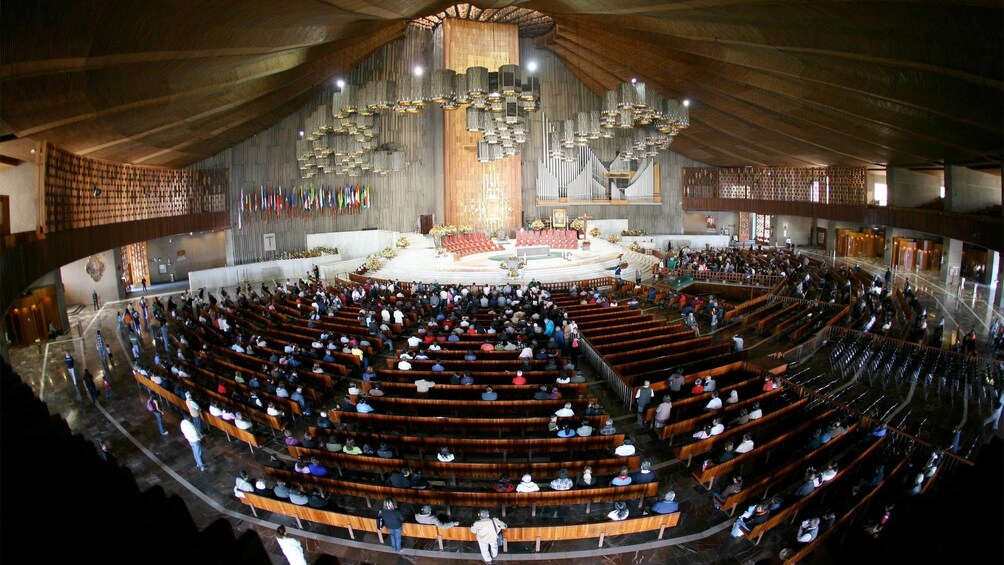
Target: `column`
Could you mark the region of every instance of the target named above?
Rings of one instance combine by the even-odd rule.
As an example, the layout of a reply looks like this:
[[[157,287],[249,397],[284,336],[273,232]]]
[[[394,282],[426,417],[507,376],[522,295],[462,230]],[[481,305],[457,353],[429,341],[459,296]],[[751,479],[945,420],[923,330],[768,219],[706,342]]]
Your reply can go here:
[[[962,260],[962,253],[963,243],[961,240],[947,239],[943,245],[944,260],[942,262],[940,275],[947,284],[954,286],[959,284],[960,273]]]
[[[988,250],[986,270],[988,277],[987,281],[989,290],[988,303],[993,309],[995,301],[1001,293],[998,288],[1000,284],[1001,268],[1001,253],[997,251]]]
[[[826,249],[827,255],[831,255],[836,249],[837,242],[836,225],[836,220],[827,220],[826,227],[827,231],[826,240]]]

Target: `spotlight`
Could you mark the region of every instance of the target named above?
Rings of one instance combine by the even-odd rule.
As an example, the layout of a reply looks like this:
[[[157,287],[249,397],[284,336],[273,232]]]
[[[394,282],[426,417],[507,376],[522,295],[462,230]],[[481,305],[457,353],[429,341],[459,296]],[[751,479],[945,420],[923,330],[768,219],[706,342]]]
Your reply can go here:
[[[302,137],[304,137],[305,134],[303,130],[300,130],[299,132],[299,136]]]
[[[685,107],[689,107],[690,105],[690,100],[688,99],[684,99],[683,102],[682,102]]]
[[[345,84],[345,81],[341,79],[337,79],[336,82],[337,87],[340,89],[344,88]]]
[[[538,66],[536,61],[530,61],[527,66],[529,72],[534,72],[537,70]]]
[[[92,193],[94,197],[98,197],[102,194],[102,190],[95,185],[93,185],[93,193]]]
[[[422,76],[423,72],[423,68],[420,66],[415,66],[413,72],[415,76]]]
[[[638,83],[637,82],[637,78],[636,77],[632,77],[631,79],[631,83],[634,84]]]

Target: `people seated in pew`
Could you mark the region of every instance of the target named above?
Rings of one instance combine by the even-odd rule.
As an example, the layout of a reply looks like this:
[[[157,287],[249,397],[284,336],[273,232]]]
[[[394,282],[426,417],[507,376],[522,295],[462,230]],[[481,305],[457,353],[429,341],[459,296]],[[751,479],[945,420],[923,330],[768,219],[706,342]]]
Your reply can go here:
[[[520,482],[516,487],[515,491],[521,493],[535,492],[539,491],[539,486],[533,481],[530,473],[525,473]]]
[[[512,483],[508,476],[508,475],[502,473],[493,486],[493,491],[501,493],[507,493],[512,492],[516,490],[516,485]]]
[[[754,448],[754,443],[752,439],[751,434],[745,433],[742,440],[735,450],[737,454],[747,453]]]
[[[616,501],[614,504],[614,508],[607,515],[610,520],[617,521],[626,520],[629,516],[629,511],[627,503],[624,501]]]
[[[743,476],[736,474],[725,488],[720,491],[713,492],[713,503],[716,508],[720,510],[723,509],[725,503],[729,497],[740,492],[742,490],[743,482]]]
[[[448,529],[459,525],[459,522],[455,521],[442,521],[439,516],[433,514],[432,507],[431,505],[423,505],[419,512],[415,516],[415,521],[420,524],[434,525],[441,529]]]
[[[629,470],[627,466],[623,466],[617,475],[611,479],[610,484],[612,486],[626,486],[632,484],[632,478]]]
[[[761,502],[749,506],[745,512],[734,522],[731,533],[733,537],[742,537],[746,531],[750,531],[755,526],[768,520],[770,515],[769,504],[766,502]]]
[[[573,485],[573,481],[568,475],[567,469],[559,469],[559,474],[550,484],[551,489],[561,491],[570,490]]]
[[[674,490],[670,490],[665,493],[663,498],[655,503],[649,508],[649,512],[656,514],[663,515],[674,513],[679,511],[679,503],[675,500],[676,494]]]

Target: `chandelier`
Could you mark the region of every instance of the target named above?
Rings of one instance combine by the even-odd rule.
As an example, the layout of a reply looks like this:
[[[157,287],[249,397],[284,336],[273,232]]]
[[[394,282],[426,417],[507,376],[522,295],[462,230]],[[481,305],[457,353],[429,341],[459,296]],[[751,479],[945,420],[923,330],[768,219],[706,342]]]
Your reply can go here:
[[[632,79],[632,82],[621,83],[617,90],[605,91],[601,111],[578,112],[574,119],[565,119],[551,136],[547,154],[552,158],[567,161],[575,160],[578,147],[586,146],[592,140],[615,137],[615,131],[624,131],[629,134],[621,136],[620,152],[623,159],[634,160],[656,156],[660,150],[668,149],[677,133],[689,126],[689,100],[667,99],[645,85]]]
[[[364,86],[346,85],[333,96],[334,119],[343,119],[357,113],[360,118],[374,117],[381,111],[391,111],[402,114],[417,114],[430,104],[436,104],[448,112],[465,106],[466,130],[482,135],[477,147],[477,157],[480,162],[489,162],[516,154],[529,137],[528,114],[540,109],[540,80],[533,73],[536,69],[531,65],[528,70],[516,65],[501,65],[496,72],[483,67],[470,67],[463,74],[449,69],[437,69],[429,75],[417,66],[412,74],[403,74],[396,80],[378,80],[367,82]]]
[[[507,225],[509,217],[513,210],[508,198],[505,188],[501,183],[498,171],[493,166],[484,173],[481,192],[462,205],[462,209],[467,218],[472,219],[487,232],[493,234],[497,232]]]
[[[326,105],[322,105],[308,116],[296,145],[297,159],[302,178],[313,178],[320,173],[345,175],[355,177],[370,172],[383,175],[401,170],[407,165],[404,147],[393,143],[378,144],[376,139],[380,132],[375,114],[364,115],[355,108],[346,108],[334,102],[330,110]]]

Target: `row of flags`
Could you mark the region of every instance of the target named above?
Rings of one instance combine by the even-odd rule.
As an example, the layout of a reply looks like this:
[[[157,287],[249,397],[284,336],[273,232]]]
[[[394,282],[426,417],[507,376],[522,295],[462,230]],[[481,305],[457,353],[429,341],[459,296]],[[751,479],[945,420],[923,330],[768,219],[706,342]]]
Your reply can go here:
[[[243,217],[262,219],[278,218],[285,214],[291,217],[301,214],[313,213],[356,214],[370,207],[370,189],[368,185],[357,184],[339,187],[306,185],[292,188],[260,186],[258,190],[245,191],[242,187],[239,201],[240,213],[238,217],[239,229],[243,229]]]

